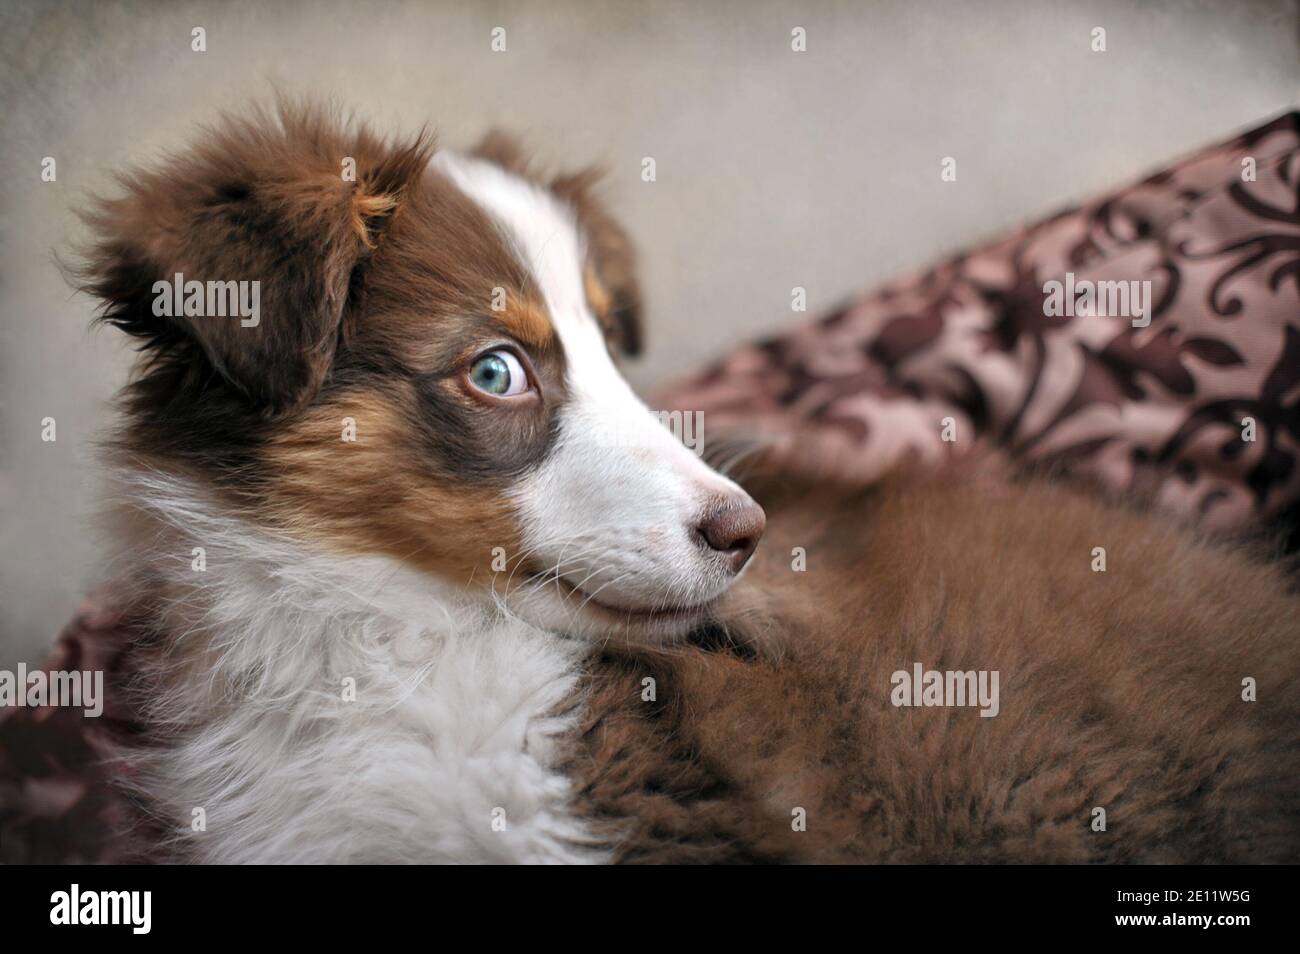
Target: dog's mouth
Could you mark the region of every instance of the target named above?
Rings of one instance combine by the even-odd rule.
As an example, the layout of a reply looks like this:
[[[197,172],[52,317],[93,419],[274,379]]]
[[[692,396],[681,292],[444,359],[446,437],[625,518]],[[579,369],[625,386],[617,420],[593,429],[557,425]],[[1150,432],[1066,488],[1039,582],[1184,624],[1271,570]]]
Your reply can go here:
[[[557,582],[568,600],[573,601],[575,608],[581,610],[591,610],[614,621],[653,623],[659,622],[679,624],[690,623],[703,618],[717,602],[716,597],[698,603],[686,605],[668,604],[638,606],[618,604],[600,597],[599,592],[591,593],[560,578]]]

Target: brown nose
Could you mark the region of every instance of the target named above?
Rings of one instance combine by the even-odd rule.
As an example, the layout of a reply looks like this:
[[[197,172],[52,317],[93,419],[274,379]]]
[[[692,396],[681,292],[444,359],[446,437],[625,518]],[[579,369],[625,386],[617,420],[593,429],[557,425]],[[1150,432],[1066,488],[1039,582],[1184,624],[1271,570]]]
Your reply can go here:
[[[744,502],[727,501],[712,507],[705,515],[697,529],[699,535],[709,548],[720,553],[728,559],[734,572],[739,572],[752,555],[765,528],[765,513],[759,505],[746,497]]]

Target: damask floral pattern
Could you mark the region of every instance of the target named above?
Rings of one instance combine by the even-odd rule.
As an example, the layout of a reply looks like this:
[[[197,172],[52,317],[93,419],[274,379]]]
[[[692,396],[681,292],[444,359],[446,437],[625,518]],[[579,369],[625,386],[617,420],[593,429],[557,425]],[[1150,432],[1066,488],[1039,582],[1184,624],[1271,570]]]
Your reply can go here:
[[[1266,526],[1300,499],[1300,184],[1300,113],[1291,113],[1120,191],[1062,213],[905,281],[891,284],[783,336],[740,349],[716,365],[659,395],[660,406],[705,412],[706,433],[762,443],[781,466],[805,473],[868,483],[907,456],[935,462],[990,444],[1017,461],[1087,476],[1116,491],[1223,531]],[[1074,283],[1150,282],[1148,315],[1085,313],[1056,317],[1045,306],[1048,282],[1068,280]]]

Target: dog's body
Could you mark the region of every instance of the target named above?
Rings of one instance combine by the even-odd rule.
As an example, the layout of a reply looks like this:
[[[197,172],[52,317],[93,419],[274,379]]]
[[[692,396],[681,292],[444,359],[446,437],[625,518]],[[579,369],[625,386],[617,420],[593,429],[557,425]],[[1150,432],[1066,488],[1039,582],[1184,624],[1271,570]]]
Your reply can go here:
[[[751,578],[724,597],[756,548],[764,514],[746,493],[654,426],[611,362],[611,350],[636,350],[635,290],[625,238],[589,197],[584,176],[540,182],[500,139],[465,157],[385,144],[314,114],[232,124],[166,170],[139,176],[91,218],[98,235],[86,285],[106,302],[105,319],[143,340],[149,358],[127,394],[126,425],[112,452],[120,502],[116,532],[153,621],[133,652],[150,744],[133,749],[131,778],[179,857],[210,861],[510,861],[965,858],[1258,860],[1296,856],[1295,605],[1275,571],[1189,542],[1156,522],[1032,488],[990,507],[939,488],[880,492],[837,509],[772,499],[779,528]],[[934,669],[1001,670],[1004,700],[994,719],[969,710],[891,708],[888,674],[919,661]],[[179,274],[205,281],[259,280],[264,313],[247,325],[201,314],[159,314],[154,286]],[[750,659],[679,643],[709,622],[749,647]],[[1088,569],[1092,546],[1114,546],[1106,574]],[[1260,702],[1241,702],[1243,678],[1258,679]],[[806,549],[807,573],[790,567],[791,548]],[[1110,812],[1107,831],[1093,833],[1094,807]],[[1132,722],[1159,729],[1146,744]]]
[[[572,774],[591,818],[622,823],[616,858],[636,862],[1294,863],[1300,856],[1300,602],[1282,568],[1251,558],[1249,548],[1209,544],[1159,519],[1041,482],[1000,483],[964,475],[900,475],[865,493],[754,487],[771,520],[755,564],[719,610],[733,640],[758,652],[670,650],[605,661],[595,672]],[[998,715],[984,718],[979,707],[896,707],[891,676],[920,663],[930,670],[999,672]],[[1255,680],[1258,701],[1244,701],[1245,679]],[[1095,546],[1107,549],[1106,571],[1096,570]],[[794,570],[796,546],[806,551],[806,571]],[[645,678],[654,679],[656,701],[643,700]]]

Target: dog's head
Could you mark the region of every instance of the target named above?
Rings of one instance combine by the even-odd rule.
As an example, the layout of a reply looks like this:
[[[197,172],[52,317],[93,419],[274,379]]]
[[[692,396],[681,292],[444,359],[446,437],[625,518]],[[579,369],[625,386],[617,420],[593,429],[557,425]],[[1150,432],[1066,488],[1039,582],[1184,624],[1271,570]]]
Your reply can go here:
[[[126,195],[99,205],[87,218],[97,236],[85,285],[104,301],[104,319],[141,339],[147,358],[127,397],[129,450],[204,480],[253,520],[321,547],[348,553],[382,553],[504,605],[539,626],[575,634],[661,638],[685,632],[741,572],[763,529],[763,512],[737,485],[712,470],[653,418],[617,371],[615,354],[636,352],[641,338],[631,249],[625,235],[592,198],[590,175],[537,179],[507,140],[492,136],[472,154],[435,153],[425,137],[403,145],[383,141],[312,110],[281,109],[276,116],[228,122],[187,153],[125,180]]]

